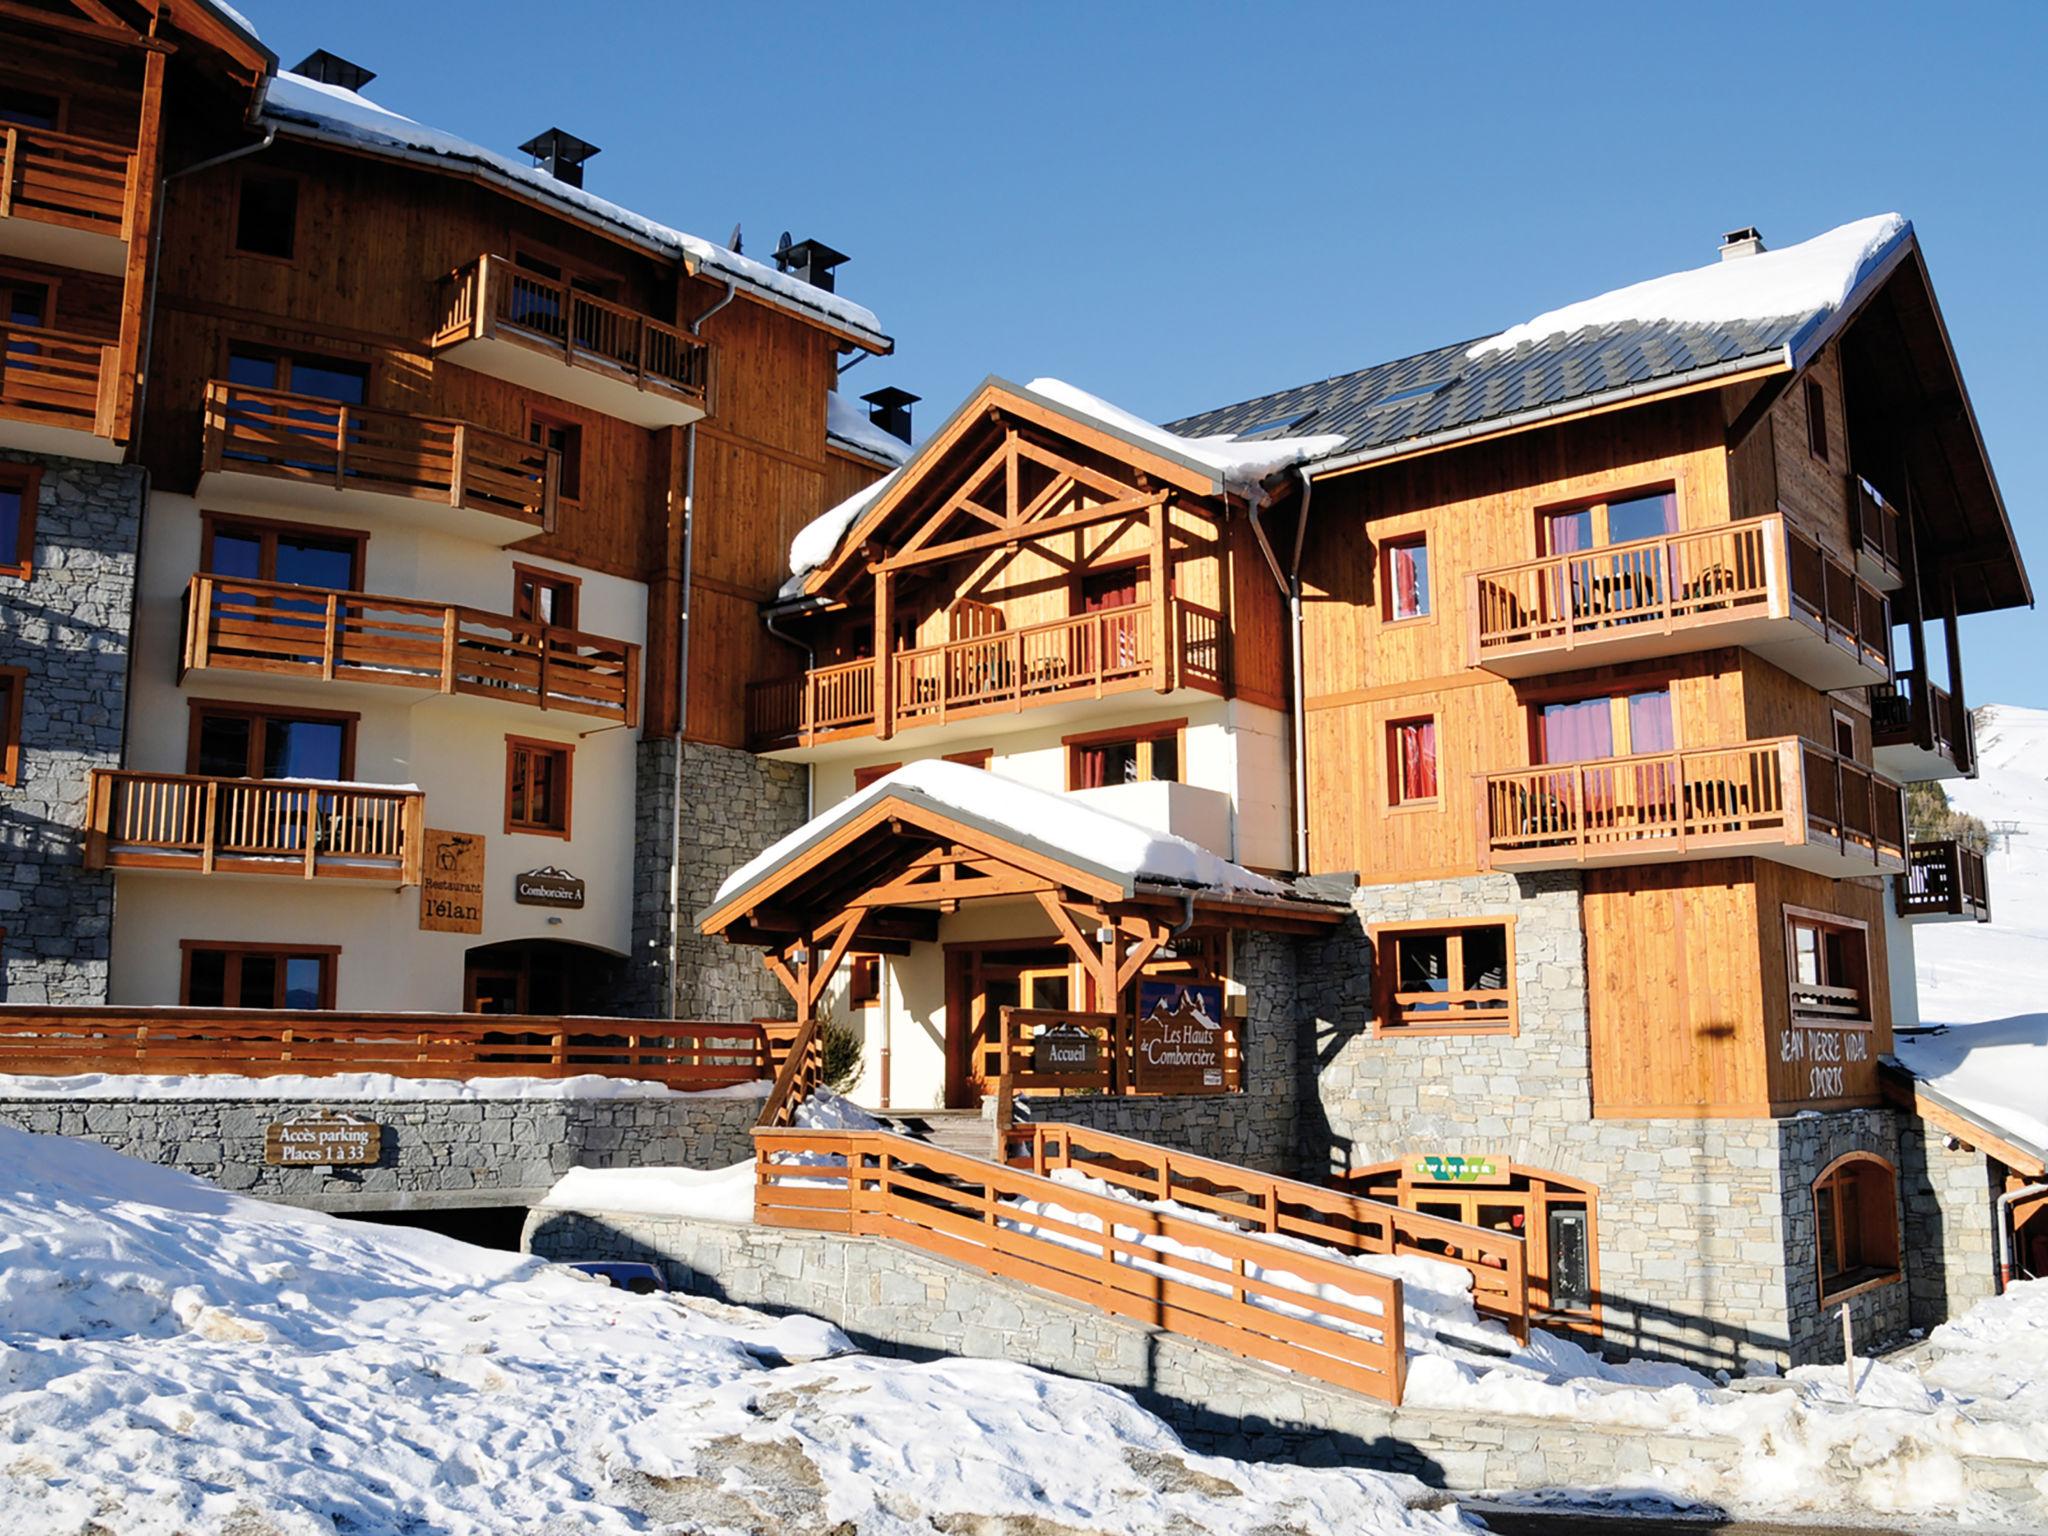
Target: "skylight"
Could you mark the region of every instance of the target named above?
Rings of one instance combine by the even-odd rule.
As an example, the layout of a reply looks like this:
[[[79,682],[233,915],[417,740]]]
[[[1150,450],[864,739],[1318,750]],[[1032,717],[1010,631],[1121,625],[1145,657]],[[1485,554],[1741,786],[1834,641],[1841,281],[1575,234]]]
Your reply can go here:
[[[1459,378],[1453,377],[1424,382],[1398,389],[1373,401],[1369,409],[1376,411],[1383,408],[1432,396],[1460,382]]]
[[[1301,426],[1318,413],[1314,408],[1302,413],[1270,419],[1233,435],[1238,441],[1273,434],[1283,434]]]

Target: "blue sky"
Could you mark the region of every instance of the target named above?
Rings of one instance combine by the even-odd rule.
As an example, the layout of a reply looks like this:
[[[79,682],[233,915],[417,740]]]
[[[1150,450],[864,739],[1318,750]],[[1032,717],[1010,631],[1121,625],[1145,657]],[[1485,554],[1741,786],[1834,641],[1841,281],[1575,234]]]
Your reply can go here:
[[[2039,360],[2048,355],[2048,123],[2037,84],[2048,64],[2048,4],[1435,6],[1151,4],[606,4],[239,1],[286,65],[323,45],[380,73],[366,93],[389,107],[504,150],[556,123],[603,147],[587,171],[591,189],[714,240],[741,222],[749,254],[766,256],[783,228],[851,252],[840,290],[878,310],[899,351],[847,376],[856,394],[890,382],[926,397],[920,420],[935,424],[983,374],[1056,374],[1156,420],[1496,330],[1561,302],[1711,259],[1720,231],[1753,222],[1777,245],[1889,208],[1914,219],[2030,570],[2048,598],[2048,451]],[[1968,621],[1963,648],[1970,697],[2048,707],[2048,620],[2025,612]]]

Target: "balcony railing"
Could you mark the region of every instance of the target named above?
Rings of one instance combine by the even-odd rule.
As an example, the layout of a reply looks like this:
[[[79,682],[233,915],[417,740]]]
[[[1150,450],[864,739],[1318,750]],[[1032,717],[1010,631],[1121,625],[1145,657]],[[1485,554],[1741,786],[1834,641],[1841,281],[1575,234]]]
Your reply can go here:
[[[251,475],[406,498],[498,514],[537,534],[552,529],[560,480],[560,451],[461,421],[379,409],[214,380],[207,385],[204,471]]]
[[[1845,686],[1855,681],[1853,669],[1882,674],[1889,670],[1890,617],[1883,594],[1777,514],[1736,523],[1544,557],[1479,573],[1472,581],[1470,651],[1477,663],[1516,677],[1544,670],[1666,655],[1723,644],[1754,645],[1795,670],[1821,669],[1820,685]],[[1800,640],[1820,655],[1801,655]]]
[[[1852,529],[1859,566],[1870,580],[1887,591],[1896,590],[1902,583],[1902,534],[1900,512],[1859,475],[1854,481],[1854,510]]]
[[[130,214],[128,190],[134,153],[124,148],[35,126],[0,122],[0,218],[22,217],[122,239],[127,238]]]
[[[1873,748],[1887,767],[1913,781],[1967,774],[1975,764],[1973,726],[1967,711],[1959,711],[1951,694],[1923,677],[1903,673],[1887,684],[1871,689]]]
[[[117,344],[113,341],[42,327],[11,324],[0,318],[0,416],[105,437],[113,434],[119,373]]]
[[[463,606],[201,574],[190,579],[187,594],[183,666],[426,689],[605,718],[630,726],[638,724],[639,647],[635,644]]]
[[[703,343],[680,328],[583,291],[569,283],[523,269],[500,257],[485,255],[442,279],[438,324],[430,344],[437,349],[503,334],[531,348],[559,356],[564,362],[702,407],[708,383],[708,351]]]
[[[1898,787],[1862,766],[1801,738],[1786,737],[1729,746],[1539,766],[1483,776],[1482,832],[1493,868],[1541,869],[1753,854],[1837,874],[1894,872],[1905,867],[1904,803]]]
[[[1895,881],[1896,905],[1901,917],[1968,917],[1978,922],[1988,922],[1991,917],[1985,856],[1980,852],[1954,840],[1913,841],[1906,871]]]
[[[900,652],[892,657],[892,729],[900,730],[1067,699],[1104,696],[1145,686],[1157,679],[1154,606],[1141,604],[1099,610],[1045,623]],[[876,662],[868,658],[811,670],[803,677],[754,684],[748,692],[750,734],[758,745],[785,744],[872,730],[876,727]],[[1219,613],[1183,599],[1172,600],[1166,686],[1224,694],[1228,680],[1228,639]]]
[[[261,780],[97,769],[92,773],[86,867],[157,869],[203,874],[232,873],[371,880],[401,885],[418,884],[424,796],[416,790],[289,780]]]

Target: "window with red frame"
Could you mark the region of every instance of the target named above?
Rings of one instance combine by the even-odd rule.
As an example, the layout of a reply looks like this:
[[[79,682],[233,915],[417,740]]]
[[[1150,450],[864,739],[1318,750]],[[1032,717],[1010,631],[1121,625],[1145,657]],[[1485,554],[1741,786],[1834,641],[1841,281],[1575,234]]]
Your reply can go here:
[[[1388,728],[1390,800],[1396,806],[1434,802],[1439,794],[1436,724],[1433,718],[1392,722]]]
[[[1425,535],[1414,535],[1391,541],[1384,548],[1384,615],[1389,622],[1397,622],[1428,617],[1431,611],[1429,551]]]

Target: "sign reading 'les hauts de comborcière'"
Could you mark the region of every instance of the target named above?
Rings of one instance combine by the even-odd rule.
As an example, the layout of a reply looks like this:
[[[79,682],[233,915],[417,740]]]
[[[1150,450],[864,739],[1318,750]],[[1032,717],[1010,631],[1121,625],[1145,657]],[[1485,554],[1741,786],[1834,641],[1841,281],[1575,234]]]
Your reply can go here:
[[[1141,983],[1135,1033],[1135,1086],[1142,1092],[1171,1093],[1215,1093],[1225,1091],[1227,1041],[1221,1021],[1223,1014],[1222,988],[1219,984],[1148,980]]]
[[[515,900],[520,904],[580,910],[585,906],[586,881],[558,868],[545,867],[520,873],[515,878]]]

